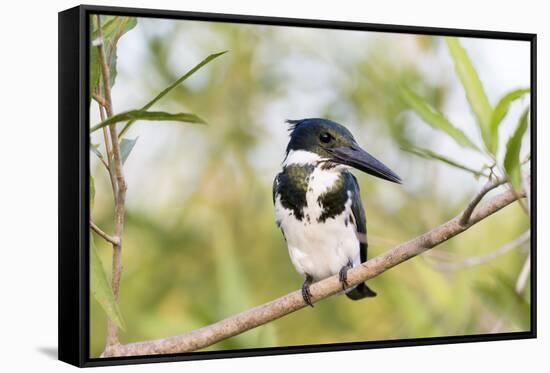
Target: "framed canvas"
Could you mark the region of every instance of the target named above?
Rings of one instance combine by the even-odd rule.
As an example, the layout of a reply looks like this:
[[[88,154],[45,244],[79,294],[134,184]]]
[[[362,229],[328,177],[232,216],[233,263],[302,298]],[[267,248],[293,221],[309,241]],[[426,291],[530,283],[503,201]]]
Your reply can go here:
[[[59,13],[59,360],[82,367],[138,363],[532,338],[536,337],[536,38],[535,34],[126,8],[80,6]]]

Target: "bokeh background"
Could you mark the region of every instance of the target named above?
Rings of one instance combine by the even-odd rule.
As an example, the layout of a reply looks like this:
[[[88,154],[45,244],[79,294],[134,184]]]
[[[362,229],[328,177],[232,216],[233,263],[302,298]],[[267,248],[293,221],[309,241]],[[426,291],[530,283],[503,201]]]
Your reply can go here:
[[[208,126],[176,123],[135,123],[126,136],[139,139],[124,166],[128,185],[120,307],[126,326],[120,340],[130,342],[179,334],[200,327],[298,289],[303,281],[291,264],[283,237],[275,225],[271,195],[272,179],[279,170],[289,136],[283,120],[323,116],[347,125],[361,145],[404,178],[404,185],[394,185],[357,172],[367,216],[370,258],[396,244],[414,237],[458,214],[484,182],[467,173],[408,153],[401,148],[410,143],[432,149],[479,169],[487,161],[478,154],[459,147],[451,140],[422,122],[399,97],[399,86],[413,87],[468,135],[480,142],[475,123],[446,47],[441,37],[382,33],[167,20],[144,18],[118,42],[117,79],[112,92],[115,113],[138,108],[208,55],[225,50],[229,52],[210,63],[156,104],[154,109],[197,114],[208,122]],[[528,253],[529,242],[483,264],[455,269],[445,265],[495,251],[529,229],[529,218],[518,204],[514,204],[423,256],[409,261],[368,282],[380,295],[355,303],[340,295],[208,348],[215,350],[493,333],[529,330],[529,283],[522,293],[514,289]],[[528,42],[462,38],[463,43],[475,65],[492,104],[511,89],[529,87],[530,52]],[[90,160],[96,191],[93,220],[109,232],[113,221],[113,200],[108,175],[94,156]],[[98,357],[105,345],[106,316],[93,298],[90,302],[91,357]],[[501,138],[508,138],[528,101],[515,101],[501,127]],[[107,273],[111,259],[109,246],[96,236],[95,242]],[[100,122],[97,106],[92,105],[90,124]],[[91,141],[102,142],[95,133]]]

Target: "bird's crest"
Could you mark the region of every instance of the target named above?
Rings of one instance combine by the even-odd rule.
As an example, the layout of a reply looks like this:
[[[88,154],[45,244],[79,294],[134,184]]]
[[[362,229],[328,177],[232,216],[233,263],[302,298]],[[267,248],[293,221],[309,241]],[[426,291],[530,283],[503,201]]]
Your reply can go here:
[[[288,131],[292,134],[297,127],[305,121],[303,119],[297,120],[292,120],[288,119],[284,122],[287,124],[288,124]]]

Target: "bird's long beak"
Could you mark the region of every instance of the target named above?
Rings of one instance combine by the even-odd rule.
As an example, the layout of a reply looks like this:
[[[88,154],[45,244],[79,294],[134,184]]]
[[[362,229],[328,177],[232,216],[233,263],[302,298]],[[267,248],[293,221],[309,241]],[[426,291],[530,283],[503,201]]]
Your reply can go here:
[[[396,183],[401,183],[401,178],[386,166],[374,157],[361,148],[358,144],[355,143],[348,147],[341,147],[329,149],[328,150],[331,154],[335,162],[347,165],[355,168],[371,175]]]

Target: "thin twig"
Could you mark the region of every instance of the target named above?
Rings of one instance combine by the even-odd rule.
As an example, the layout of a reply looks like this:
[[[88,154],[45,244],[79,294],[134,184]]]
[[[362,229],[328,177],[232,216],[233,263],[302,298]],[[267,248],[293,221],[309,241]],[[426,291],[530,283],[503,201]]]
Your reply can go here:
[[[101,357],[120,356],[130,356],[189,352],[201,349],[269,322],[306,307],[301,291],[296,291],[282,297],[199,329],[180,335],[160,339],[121,345],[111,346],[104,351]],[[467,225],[460,224],[462,214],[447,222],[407,242],[401,244],[359,266],[355,267],[348,272],[348,282],[351,287],[379,275],[387,270],[436,246],[459,234],[478,222],[484,219],[517,200],[516,194],[506,191],[489,201],[481,204],[471,216]],[[311,285],[312,302],[315,302],[341,292],[341,284],[337,274]]]
[[[90,226],[96,233],[107,241],[113,244],[113,245],[117,245],[120,243],[119,242],[118,238],[114,237],[111,236],[106,233],[100,228],[92,221],[90,219]]]
[[[531,266],[531,255],[529,254],[526,259],[517,280],[515,289],[517,294],[521,294],[524,292],[530,272]]]
[[[118,243],[113,245],[112,272],[112,277],[111,284],[115,302],[118,303],[121,277],[122,271],[122,236],[124,224],[125,200],[127,186],[123,173],[119,142],[115,123],[109,127],[112,155],[112,161],[110,169],[114,174],[116,182],[115,207],[115,213],[114,236],[118,238]],[[100,16],[96,14],[100,43],[97,45],[102,75],[105,103],[104,107],[108,117],[113,117],[113,106],[110,88],[110,74],[109,67],[107,63],[104,48],[104,39],[103,37]],[[106,349],[119,344],[118,333],[118,326],[110,319],[107,320],[107,334]]]
[[[113,157],[111,149],[111,142],[109,139],[109,133],[107,132],[107,128],[103,127],[103,139],[105,143],[105,152],[107,155],[107,163],[102,159],[103,165],[107,168],[107,172],[109,173],[109,179],[111,182],[111,187],[113,191],[113,196],[116,196],[117,191],[116,188],[116,184],[115,179],[113,174],[113,170],[112,161]],[[102,102],[97,101],[99,112],[99,116],[102,122],[106,120],[105,105],[105,101],[101,98]],[[95,93],[96,96],[101,97],[98,93]],[[101,80],[98,85],[101,87]]]
[[[102,75],[103,87],[104,95],[103,97],[105,102],[101,105],[106,109],[108,118],[113,116],[113,110],[111,94],[110,85],[110,74],[109,67],[107,63],[105,54],[104,49],[104,40],[102,31],[102,27],[100,21],[100,16],[96,15],[98,22],[99,42],[97,46],[99,55],[99,58]]]
[[[468,257],[456,262],[439,262],[433,264],[436,269],[444,271],[452,271],[464,268],[471,267],[483,264],[493,260],[522,245],[530,239],[530,231],[528,230],[515,239],[505,244],[498,249],[490,253],[484,255]],[[454,258],[447,258],[446,261],[454,260]],[[431,251],[430,256],[434,253]]]
[[[531,213],[531,174],[530,169],[524,172],[522,179],[522,186],[526,194],[527,206],[528,214],[530,217]]]
[[[489,332],[489,333],[493,334],[500,333],[504,324],[504,320],[501,318],[497,320],[494,325]]]
[[[526,214],[529,215],[528,209],[527,208],[524,204],[524,201],[520,199],[518,199],[518,203],[519,205]],[[515,189],[511,182],[511,180],[507,180],[506,187],[510,190],[515,191]],[[499,170],[503,176],[504,175],[507,174],[506,173],[502,166],[498,166]],[[520,174],[521,172],[521,166],[520,168]],[[523,164],[523,162],[520,163]],[[520,192],[515,192],[518,193]]]
[[[486,194],[490,191],[496,188],[501,185],[505,184],[508,181],[505,179],[497,179],[495,180],[489,180],[480,191],[469,204],[463,213],[459,221],[460,225],[467,225],[472,214],[475,208]]]
[[[112,163],[112,152],[110,142],[109,134],[107,128],[103,127],[102,131],[103,133],[105,146],[107,157],[107,161],[106,165],[113,193],[113,197],[117,198],[116,197],[117,193],[117,186],[114,174]],[[99,105],[99,109],[100,115],[101,120],[104,121],[106,116],[104,106]]]
[[[92,92],[92,97],[99,105],[104,107],[106,106],[106,102],[104,98],[97,93],[95,91],[93,94]]]
[[[105,160],[100,158],[100,160],[103,165],[109,174],[109,167],[106,161]]]

